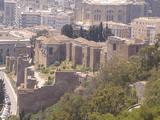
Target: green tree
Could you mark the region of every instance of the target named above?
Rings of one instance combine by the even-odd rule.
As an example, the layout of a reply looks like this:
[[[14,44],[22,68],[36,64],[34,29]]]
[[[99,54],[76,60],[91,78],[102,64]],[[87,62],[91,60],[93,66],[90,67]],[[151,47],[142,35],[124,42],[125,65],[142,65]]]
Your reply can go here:
[[[61,34],[64,35],[69,36],[67,37],[73,38],[73,29],[72,25],[66,24],[66,26],[65,24],[61,30]]]
[[[115,120],[115,117],[111,114],[103,114],[92,112],[94,113],[90,113],[88,116],[88,120]]]
[[[147,46],[141,49],[140,51],[140,55],[142,66],[143,69],[148,71],[152,69],[152,68],[156,68],[157,70],[159,69],[160,59],[160,35],[157,35],[157,43],[156,41],[155,45],[149,46]]]
[[[160,84],[160,80],[153,80],[151,81],[150,81],[147,83],[145,95],[145,104],[148,106],[160,106],[160,86],[159,88]]]
[[[117,84],[123,86],[127,86],[132,80],[134,76],[134,74],[133,74],[135,71],[134,65],[136,65],[136,63],[134,64],[132,64],[129,62],[128,61],[117,58],[114,58],[111,62],[107,63],[102,67],[98,76],[98,79],[103,82],[106,83],[112,83]]]
[[[104,88],[101,89],[101,88],[97,90],[95,94],[93,95],[91,100],[90,103],[91,108],[92,112],[98,112],[102,114],[110,113],[115,115],[119,113],[122,110],[128,105],[127,100],[127,95],[126,97],[125,92],[122,87],[113,85],[111,84],[106,85]]]
[[[79,36],[82,37],[86,37],[84,35],[84,31],[82,26],[80,27]]]
[[[99,42],[104,42],[105,40],[104,36],[103,35],[103,24],[102,21],[98,27],[98,36]]]
[[[56,120],[73,120],[81,120],[81,107],[83,106],[83,102],[84,102],[81,96],[74,95],[70,94],[66,94],[60,101],[60,103],[57,110],[55,110],[57,111],[53,113],[53,118],[56,118]],[[64,114],[62,115],[64,116],[63,119],[62,118],[62,116],[58,115],[60,114]],[[61,119],[59,119],[60,117]]]
[[[89,40],[97,41],[98,39],[97,31],[97,27],[95,26],[90,26],[89,31],[89,32],[88,36]]]
[[[107,40],[109,36],[114,36],[114,35],[111,30],[108,26],[108,24],[106,24],[106,26],[104,30],[103,31],[104,40],[105,38]]]

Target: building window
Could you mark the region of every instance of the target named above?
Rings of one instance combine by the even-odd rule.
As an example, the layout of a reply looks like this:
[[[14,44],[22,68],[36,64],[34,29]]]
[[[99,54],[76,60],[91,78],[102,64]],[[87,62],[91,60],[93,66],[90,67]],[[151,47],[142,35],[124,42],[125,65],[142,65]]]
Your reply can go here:
[[[123,19],[123,17],[124,15],[122,10],[119,10],[118,13],[118,21],[122,21]]]
[[[113,44],[113,50],[116,51],[117,49],[117,48],[116,44]]]
[[[6,56],[9,56],[9,49],[7,49],[6,54]]]
[[[53,53],[53,48],[51,46],[49,49],[49,55],[52,55]]]

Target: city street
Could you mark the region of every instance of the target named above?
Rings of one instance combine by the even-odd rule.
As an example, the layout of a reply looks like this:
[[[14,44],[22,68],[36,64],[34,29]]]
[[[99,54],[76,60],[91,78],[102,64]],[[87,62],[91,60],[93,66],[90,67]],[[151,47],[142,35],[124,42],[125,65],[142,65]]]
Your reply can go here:
[[[5,85],[6,93],[9,97],[11,103],[10,114],[12,115],[16,115],[17,113],[17,96],[11,84],[9,79],[5,73],[1,70],[0,73],[0,78],[4,80]]]

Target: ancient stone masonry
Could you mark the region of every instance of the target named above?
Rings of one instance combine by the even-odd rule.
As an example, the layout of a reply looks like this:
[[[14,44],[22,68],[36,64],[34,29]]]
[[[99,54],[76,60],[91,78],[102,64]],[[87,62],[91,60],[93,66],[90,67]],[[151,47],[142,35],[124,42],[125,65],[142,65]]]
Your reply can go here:
[[[27,56],[31,57],[32,49],[31,51],[31,46],[21,45],[17,46],[14,48],[14,56],[17,57],[22,56],[20,55]]]
[[[6,68],[7,72],[9,72],[9,68],[10,60],[9,56],[6,56]]]
[[[66,43],[68,42],[64,41],[64,42],[59,40],[59,41],[53,37],[48,37],[50,38],[43,38],[42,40],[38,40],[36,41],[35,54],[35,61],[36,65],[42,65],[46,67],[57,62],[60,62],[66,60],[67,53],[66,51],[67,47]]]
[[[90,53],[90,67],[93,71],[98,70],[100,66],[100,62],[101,50],[100,48],[91,48]]]
[[[101,60],[100,58],[100,64],[103,65],[107,63],[107,48],[103,48],[101,52],[101,58],[100,56]]]
[[[23,57],[18,57],[17,60],[17,78],[16,85],[17,87],[21,85],[23,82],[24,84],[25,76],[25,68],[29,66],[29,64],[27,60],[22,58]]]
[[[66,46],[66,59],[67,61],[71,61],[72,57],[72,43],[67,43]]]
[[[24,88],[29,89],[34,89],[36,87],[37,81],[35,77],[34,76],[34,71],[31,67],[27,67],[26,69],[25,67],[25,77],[24,84]]]
[[[83,63],[84,67],[89,67],[90,65],[90,47],[88,46],[84,46],[83,49]]]
[[[77,65],[82,65],[82,46],[80,45],[74,44],[72,47],[72,62],[74,67]]]
[[[14,65],[15,61],[14,57],[12,57],[6,56],[6,68],[7,72],[12,72],[14,69]]]
[[[79,85],[78,76],[75,72],[56,72],[55,75],[55,81],[56,81],[54,85],[50,86],[44,86],[44,87],[32,90],[20,89],[18,92],[19,111],[21,114],[21,112],[30,113],[36,112],[47,107],[56,103],[64,93],[68,92],[75,89],[77,85],[78,86]]]
[[[31,66],[31,65],[28,58],[20,56],[21,57],[14,58],[16,57],[6,57],[6,67],[7,71],[12,72],[14,72],[16,69],[16,83],[18,90],[18,102],[19,112],[26,112],[24,113],[36,112],[49,106],[56,103],[64,93],[74,90],[80,84],[79,81],[79,77],[77,73],[75,72],[56,72],[55,75],[55,81],[54,85],[39,87],[40,88],[37,87],[38,81],[36,77],[35,79],[34,68],[35,67]],[[15,68],[14,65],[17,65]]]
[[[108,61],[113,60],[111,59],[115,57],[113,56],[121,57],[127,60],[130,56],[137,54],[140,48],[144,46],[144,43],[138,43],[134,40],[130,40],[126,38],[122,38],[114,36],[109,37],[106,43],[100,43],[92,41],[89,41],[83,38],[79,38],[75,39],[68,38],[58,35],[58,38],[55,34],[54,38],[53,36],[46,37],[42,37],[40,41],[38,40],[36,43],[36,65],[43,65],[46,67],[50,65],[55,63],[56,61],[61,62],[65,60],[73,62],[72,63],[74,68],[77,65],[82,65],[87,68],[89,68],[94,71],[99,69],[100,66]]]
[[[35,53],[36,58],[35,60],[36,66],[40,65],[44,65],[46,67],[50,65],[55,63],[56,61],[60,62],[65,60],[70,61],[71,61],[74,67],[76,67],[76,65],[82,65],[85,67],[89,67],[96,70],[98,67],[100,63],[99,61],[101,56],[98,55],[100,54],[92,53],[94,54],[90,53],[93,52],[89,49],[93,48],[98,49],[101,51],[102,50],[98,48],[102,48],[104,45],[105,44],[98,43],[91,41],[89,41],[83,38],[79,38],[75,39],[68,38],[61,36],[56,37],[58,36],[50,37],[42,37],[37,40],[36,45]],[[97,61],[97,65],[93,64],[95,60],[96,61]],[[90,56],[92,55],[92,57]],[[96,60],[94,59],[98,59]],[[67,40],[68,39],[70,40]],[[93,59],[90,59],[91,58]],[[90,63],[91,62],[93,63]]]
[[[14,73],[15,76],[16,74],[16,85],[17,87],[21,85],[23,82],[24,84],[25,76],[25,68],[31,65],[30,63],[30,59],[27,57],[20,57],[22,56],[15,58],[17,57],[11,57],[7,56],[6,59],[6,69],[7,73]]]
[[[61,43],[60,48],[60,61],[62,61],[66,60],[66,51],[67,47],[66,49],[66,43]]]
[[[130,59],[128,58],[130,57],[137,54],[141,48],[145,46],[147,44],[144,42],[137,43],[133,40],[130,40],[126,39],[113,36],[109,37],[109,38],[107,42],[107,61],[111,61],[114,57],[118,57],[122,58],[126,60]]]

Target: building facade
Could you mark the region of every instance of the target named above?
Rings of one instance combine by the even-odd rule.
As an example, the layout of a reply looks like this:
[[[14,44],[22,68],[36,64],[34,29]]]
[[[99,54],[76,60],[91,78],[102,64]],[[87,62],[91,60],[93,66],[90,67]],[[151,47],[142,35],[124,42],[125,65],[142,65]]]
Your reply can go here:
[[[132,56],[137,54],[142,47],[144,47],[145,43],[144,42],[138,43],[137,44],[134,40],[126,39],[114,36],[110,36],[107,41],[106,46],[107,44],[107,61],[112,61],[112,59],[114,59],[116,57],[121,58],[125,60],[127,60]]]
[[[25,28],[26,27],[32,27],[37,25],[41,25],[41,17],[40,13],[30,12],[24,12],[22,13],[21,14],[21,21],[20,19],[21,23],[20,21],[21,26]]]
[[[130,38],[131,36],[131,29],[130,25],[121,23],[111,22],[107,22],[108,28],[110,28],[112,32],[112,34],[113,34],[118,37],[125,38]]]
[[[76,4],[75,13],[75,22],[78,23],[88,24],[90,25],[94,24],[98,24],[101,22],[111,21],[118,22],[127,23],[131,22],[132,19],[142,16],[144,16],[144,9],[145,3],[143,2],[133,2],[125,0],[121,1],[117,0],[84,0],[81,2],[77,2],[80,4]]]
[[[3,11],[4,9],[4,0],[0,0],[0,11]]]
[[[66,60],[71,62],[73,66],[74,67],[76,67],[78,65],[82,65],[87,68],[89,68],[93,70],[98,70],[100,66],[100,60],[102,48],[105,44],[93,42],[94,41],[89,41],[85,39],[81,38],[74,39],[74,40],[65,36],[61,35],[53,35],[47,38],[45,37],[41,37],[36,41],[35,56],[35,64],[38,65],[42,65],[46,67],[51,65],[52,64],[56,64],[57,62],[61,62]]]
[[[156,17],[140,17],[142,18],[138,18],[132,21],[131,24],[131,35],[132,39],[137,39],[149,41],[150,44],[155,43],[155,37],[159,32],[160,34],[160,18]]]
[[[16,1],[12,0],[6,0],[4,4],[4,24],[7,26],[13,26],[17,23],[15,21],[16,19]]]
[[[31,52],[30,37],[33,36],[26,33],[29,31],[26,31],[22,32],[24,30],[20,30],[21,32],[12,30],[1,30],[0,33],[0,64],[4,64],[6,62],[5,59],[6,61],[6,56],[12,56],[17,58],[18,56],[22,55],[31,56]],[[25,36],[20,36],[23,35]],[[25,34],[27,35],[24,35]]]
[[[4,0],[0,0],[0,24],[4,23],[3,22],[4,10]]]

